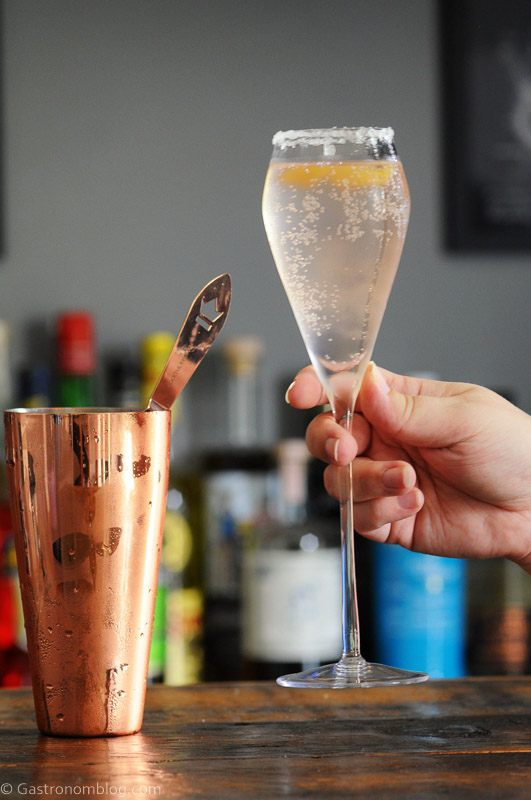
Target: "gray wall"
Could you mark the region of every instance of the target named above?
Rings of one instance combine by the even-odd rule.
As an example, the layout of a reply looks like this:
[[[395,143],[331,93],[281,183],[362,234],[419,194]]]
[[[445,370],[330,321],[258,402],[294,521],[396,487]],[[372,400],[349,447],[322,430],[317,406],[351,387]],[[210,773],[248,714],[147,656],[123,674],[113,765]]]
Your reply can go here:
[[[227,334],[260,333],[266,345],[264,414],[266,439],[277,436],[277,383],[307,361],[269,252],[261,222],[260,199],[273,131],[284,128],[360,124],[393,124],[411,186],[413,211],[406,247],[375,354],[381,364],[398,371],[435,370],[444,377],[513,388],[524,408],[531,408],[531,371],[529,367],[531,266],[529,256],[450,256],[441,245],[441,181],[436,3],[431,0],[51,0],[4,0],[4,202],[6,245],[0,264],[0,315],[13,323],[15,363],[28,359],[42,344],[27,335],[40,320],[50,325],[57,311],[83,305],[96,313],[101,348],[135,341],[154,328],[176,329],[192,297],[204,282],[221,271],[230,270],[234,284],[234,302]]]

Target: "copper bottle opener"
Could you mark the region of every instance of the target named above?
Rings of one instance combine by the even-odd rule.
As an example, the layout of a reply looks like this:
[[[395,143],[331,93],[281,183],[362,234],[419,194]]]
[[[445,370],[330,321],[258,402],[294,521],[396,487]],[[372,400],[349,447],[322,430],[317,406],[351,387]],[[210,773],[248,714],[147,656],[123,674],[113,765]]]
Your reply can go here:
[[[231,298],[231,279],[227,272],[211,280],[197,295],[190,308],[159,380],[151,396],[146,410],[170,409],[203,359],[223,327],[228,314]]]

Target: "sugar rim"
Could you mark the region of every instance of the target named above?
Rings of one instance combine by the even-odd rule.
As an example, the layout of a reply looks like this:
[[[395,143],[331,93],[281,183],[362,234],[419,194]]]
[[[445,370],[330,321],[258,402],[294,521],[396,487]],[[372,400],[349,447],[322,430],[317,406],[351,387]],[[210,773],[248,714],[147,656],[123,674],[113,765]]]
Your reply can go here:
[[[394,130],[390,127],[334,127],[327,129],[314,129],[279,131],[273,136],[272,144],[283,149],[300,145],[311,145],[316,146],[330,143],[341,144],[349,143],[358,144],[369,143],[380,141],[392,144],[394,140]]]

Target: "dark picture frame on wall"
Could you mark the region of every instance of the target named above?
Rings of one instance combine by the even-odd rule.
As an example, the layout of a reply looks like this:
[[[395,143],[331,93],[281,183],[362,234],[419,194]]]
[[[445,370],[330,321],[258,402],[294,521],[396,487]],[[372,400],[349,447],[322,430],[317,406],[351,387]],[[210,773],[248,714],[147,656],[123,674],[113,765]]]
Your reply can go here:
[[[443,96],[441,129],[442,137],[444,188],[444,230],[446,247],[454,251],[531,251],[531,0],[440,0],[440,18]]]

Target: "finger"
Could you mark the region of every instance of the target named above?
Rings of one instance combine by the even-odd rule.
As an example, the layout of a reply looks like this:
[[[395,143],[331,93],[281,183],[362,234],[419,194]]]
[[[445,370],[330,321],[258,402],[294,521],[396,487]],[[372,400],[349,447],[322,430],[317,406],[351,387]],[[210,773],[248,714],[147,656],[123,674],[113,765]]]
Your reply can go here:
[[[414,528],[415,524],[415,515],[395,521],[392,523],[387,523],[375,529],[368,531],[362,531],[357,528],[357,533],[372,541],[391,544],[398,544],[407,549],[412,549]]]
[[[470,384],[451,382],[394,373],[377,365],[373,362],[370,362],[365,373],[364,380],[370,381],[374,375],[373,370],[376,370],[384,380],[388,387],[403,394],[412,395],[419,395],[435,397],[449,397],[461,393],[462,391],[470,388]]]
[[[354,460],[352,467],[353,500],[357,503],[382,497],[396,497],[408,494],[415,488],[416,480],[416,474],[414,468],[406,462],[400,461],[377,461],[359,457]],[[350,479],[349,472],[342,467],[330,466],[325,470],[324,477],[326,491],[338,500],[346,496]]]
[[[415,486],[417,478],[414,468],[405,461],[376,461],[364,458],[357,458],[352,465],[352,475],[354,498],[356,502],[364,501],[387,496],[397,496],[404,495],[411,491]]]
[[[374,530],[361,532],[363,531],[359,530],[355,531],[361,534],[366,538],[376,542],[383,543],[388,543],[391,533],[392,527],[391,523],[387,523],[382,526]]]
[[[363,534],[373,537],[375,532],[381,531],[388,525],[413,517],[421,510],[424,500],[424,496],[418,488],[414,488],[409,492],[399,497],[383,497],[354,504],[354,525],[356,530]],[[388,529],[388,536],[391,529]]]
[[[424,503],[424,494],[415,486],[402,495],[381,497],[354,503],[354,521],[355,529],[361,533],[366,534],[377,531],[391,524],[414,516],[422,507]],[[340,468],[329,466],[324,473],[324,482],[327,492],[338,500],[346,495],[344,482],[347,471]]]
[[[315,457],[328,463],[345,466],[351,462],[359,452],[364,451],[368,446],[370,439],[370,429],[365,420],[358,415],[354,416],[352,426],[352,434],[335,421],[332,413],[325,413],[317,416],[307,425],[306,440],[308,448]]]
[[[285,399],[291,405],[297,408],[312,408],[316,406],[327,404],[328,399],[312,366],[307,366],[298,373],[293,381],[287,389]]]
[[[467,434],[470,428],[469,408],[462,401],[462,395],[474,388],[465,384],[449,384],[455,394],[443,396],[416,394],[405,394],[392,388],[392,380],[372,363],[368,368],[360,395],[360,407],[366,419],[382,433],[391,437],[400,443],[428,447],[442,447],[454,443]],[[422,391],[421,382],[417,381],[417,390]],[[426,383],[439,384],[436,380]]]

